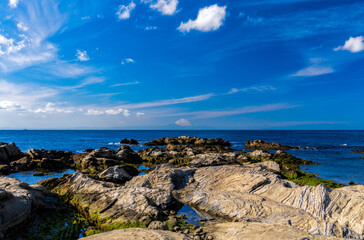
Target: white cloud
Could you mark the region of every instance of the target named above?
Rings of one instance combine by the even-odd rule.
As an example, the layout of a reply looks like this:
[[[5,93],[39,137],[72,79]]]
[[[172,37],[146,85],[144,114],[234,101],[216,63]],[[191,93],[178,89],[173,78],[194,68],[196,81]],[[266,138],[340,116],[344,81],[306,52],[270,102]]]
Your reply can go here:
[[[188,22],[184,23],[182,22],[178,28],[179,31],[184,32],[190,32],[191,29],[198,30],[203,32],[214,31],[220,28],[226,16],[226,6],[220,7],[216,4],[200,9],[197,17],[195,20],[191,20],[191,18]]]
[[[105,113],[102,111],[92,109],[88,109],[86,113],[84,114],[87,115],[102,115]]]
[[[180,119],[176,121],[175,122],[176,125],[183,126],[191,126],[192,125],[191,122],[186,119],[182,119],[184,118]]]
[[[9,0],[9,4],[10,8],[16,8],[19,2],[19,0]]]
[[[129,63],[135,63],[135,60],[134,60],[130,58],[126,58],[122,60],[121,63],[123,65]]]
[[[84,17],[81,17],[81,20],[85,21],[83,20],[88,20],[92,17],[88,16],[82,16]]]
[[[130,18],[130,14],[131,12],[136,6],[134,2],[132,2],[128,5],[120,5],[118,10],[116,14],[117,15],[119,20],[126,19]]]
[[[156,30],[157,28],[157,26],[147,26],[143,29],[147,31]]]
[[[164,15],[173,15],[177,10],[178,0],[159,0],[155,1],[149,0],[141,0],[145,3],[151,3],[150,6],[150,8],[154,9],[160,12]]]
[[[145,113],[141,112],[137,112],[136,115],[138,117],[145,115]]]
[[[309,67],[301,70],[290,76],[293,77],[306,77],[322,75],[332,73],[334,72],[334,69],[332,67],[328,66],[325,66],[313,65]]]
[[[49,102],[42,108],[38,108],[34,110],[29,110],[35,113],[49,113],[47,114],[54,113],[67,113],[67,114],[75,112],[76,111],[72,108],[61,108],[57,107],[55,103]]]
[[[356,37],[351,37],[347,40],[343,46],[340,46],[334,49],[334,51],[345,50],[349,51],[353,53],[359,52],[364,50],[364,38],[363,36],[360,36]]]
[[[129,110],[124,110],[123,114],[126,118],[127,117],[131,115]]]
[[[19,30],[26,31],[28,30],[28,27],[23,24],[25,23],[17,23],[17,27]]]
[[[77,50],[76,56],[79,61],[89,61],[90,59],[87,53],[87,51],[85,51]]]

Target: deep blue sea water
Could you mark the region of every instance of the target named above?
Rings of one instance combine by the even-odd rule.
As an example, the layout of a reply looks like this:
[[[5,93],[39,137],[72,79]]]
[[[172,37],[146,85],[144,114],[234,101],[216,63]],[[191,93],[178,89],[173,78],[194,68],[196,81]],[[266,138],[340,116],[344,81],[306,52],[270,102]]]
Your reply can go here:
[[[332,180],[346,184],[351,181],[358,183],[364,184],[364,159],[359,158],[364,154],[349,153],[353,150],[364,150],[364,131],[159,131],[109,130],[82,130],[78,131],[72,130],[25,130],[21,131],[5,130],[0,130],[0,142],[14,142],[22,151],[26,151],[32,148],[42,148],[48,150],[66,150],[74,152],[83,152],[84,149],[91,148],[108,147],[116,150],[120,145],[113,143],[118,143],[123,138],[133,138],[142,143],[149,141],[156,138],[175,136],[196,136],[202,138],[222,138],[231,142],[234,148],[243,149],[245,140],[251,140],[260,139],[271,142],[274,141],[285,145],[307,147],[314,149],[312,150],[290,150],[288,152],[298,157],[317,162],[321,165],[305,166],[300,167],[306,171],[317,174],[319,177]],[[132,147],[136,150],[140,147]]]

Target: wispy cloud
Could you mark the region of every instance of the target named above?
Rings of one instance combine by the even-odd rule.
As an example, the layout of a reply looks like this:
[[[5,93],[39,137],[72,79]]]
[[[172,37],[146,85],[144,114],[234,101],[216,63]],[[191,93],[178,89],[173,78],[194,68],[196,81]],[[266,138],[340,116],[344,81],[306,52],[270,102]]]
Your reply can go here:
[[[111,87],[116,87],[120,86],[133,85],[139,84],[141,82],[136,81],[134,82],[121,83],[112,85]]]
[[[42,77],[46,78],[47,75],[49,76],[61,78],[74,78],[83,77],[87,75],[92,74],[99,72],[99,69],[95,69],[94,67],[81,65],[73,62],[58,60],[55,61],[47,62],[48,63],[40,64],[32,68],[34,70],[41,73],[46,75]]]
[[[232,88],[228,93],[228,94],[232,94],[240,92],[256,91],[260,92],[267,91],[272,91],[276,90],[276,88],[269,85],[265,85],[267,86],[260,86],[244,88],[239,89],[235,88]]]
[[[212,93],[208,94],[182,98],[176,99],[161,100],[149,102],[135,103],[122,105],[121,107],[123,108],[130,109],[136,109],[147,108],[164,106],[171,105],[186,103],[196,102],[203,101],[209,99],[215,95]]]
[[[226,6],[221,7],[216,4],[201,9],[199,10],[197,18],[195,20],[191,20],[191,18],[188,22],[184,23],[182,22],[178,28],[179,31],[184,32],[190,32],[190,30],[198,30],[204,32],[214,31],[220,28],[226,16]]]
[[[250,113],[263,112],[267,112],[281,110],[294,108],[299,107],[298,105],[294,105],[286,103],[278,103],[276,104],[269,104],[257,106],[248,106],[240,108],[238,108],[230,110],[211,110],[199,111],[189,112],[173,113],[169,114],[167,113],[163,115],[164,117],[181,116],[190,116],[190,119],[202,119],[215,118],[229,116],[246,114]]]
[[[328,66],[312,65],[312,66],[305,68],[290,76],[293,77],[306,77],[317,76],[332,73],[334,72],[334,69],[332,67]]]
[[[11,31],[13,34],[7,37],[3,36],[0,37],[0,67],[3,71],[8,72],[13,71],[37,64],[46,62],[57,59],[57,47],[47,40],[47,39],[58,31],[65,22],[65,16],[59,12],[57,3],[53,0],[41,0],[39,1],[22,1],[23,7],[18,9],[15,14],[11,16],[10,21],[14,21],[18,25],[18,29],[21,33]],[[15,7],[18,3],[18,1],[10,1],[8,5]]]

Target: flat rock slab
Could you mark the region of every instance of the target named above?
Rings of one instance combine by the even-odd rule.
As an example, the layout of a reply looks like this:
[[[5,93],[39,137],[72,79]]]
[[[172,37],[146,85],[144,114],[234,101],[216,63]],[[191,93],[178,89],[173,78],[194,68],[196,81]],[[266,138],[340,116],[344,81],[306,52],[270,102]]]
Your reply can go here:
[[[169,231],[156,230],[152,230],[140,228],[129,228],[131,229],[127,229],[117,230],[109,232],[98,234],[83,238],[80,239],[85,240],[126,240],[130,239],[131,240],[192,240],[192,239],[182,234],[177,233]]]
[[[326,236],[346,237],[364,239],[364,186],[360,185],[345,187],[332,190],[322,185],[314,187],[304,186],[298,186],[291,182],[282,179],[277,175],[269,171],[265,167],[256,165],[244,166],[233,165],[231,166],[221,166],[198,168],[193,175],[192,183],[181,189],[174,192],[174,196],[182,202],[207,213],[229,219],[257,221],[263,221],[274,224],[279,223],[298,228],[312,234],[318,234]]]
[[[338,240],[343,238],[330,237],[317,235],[312,235],[298,229],[281,225],[275,224],[268,224],[256,222],[233,222],[229,223],[224,223],[212,224],[204,228],[204,232],[208,233],[208,236],[212,236],[214,240],[262,240]]]

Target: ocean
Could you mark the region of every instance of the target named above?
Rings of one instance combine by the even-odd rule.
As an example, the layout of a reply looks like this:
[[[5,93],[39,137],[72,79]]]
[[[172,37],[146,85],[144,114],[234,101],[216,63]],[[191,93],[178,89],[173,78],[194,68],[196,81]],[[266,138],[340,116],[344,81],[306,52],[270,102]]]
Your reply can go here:
[[[92,148],[107,147],[113,149],[118,149],[120,140],[124,138],[132,138],[137,140],[141,144],[156,138],[176,136],[196,136],[202,138],[220,138],[230,141],[235,149],[243,149],[245,140],[251,140],[260,139],[271,142],[278,142],[285,145],[294,146],[307,147],[311,150],[289,150],[288,153],[301,158],[319,163],[319,165],[305,166],[301,166],[301,169],[311,173],[317,174],[318,177],[335,181],[346,184],[352,181],[356,183],[364,184],[364,159],[359,158],[364,154],[352,153],[349,151],[358,150],[364,150],[364,131],[298,131],[245,131],[233,130],[225,131],[221,130],[217,131],[210,131],[188,130],[184,131],[164,130],[17,130],[0,130],[0,142],[14,142],[22,151],[26,151],[32,148],[51,150],[65,150],[79,153],[88,148]],[[132,146],[135,151],[141,148]]]

